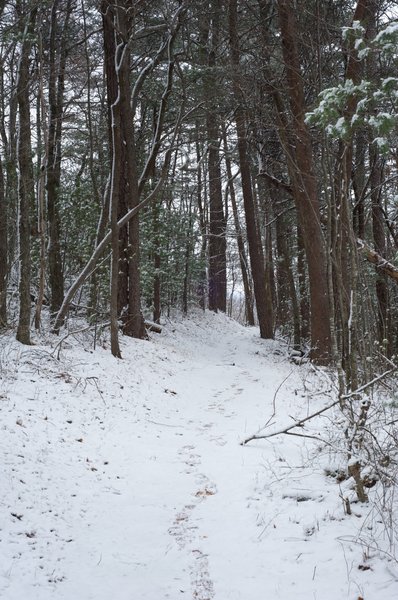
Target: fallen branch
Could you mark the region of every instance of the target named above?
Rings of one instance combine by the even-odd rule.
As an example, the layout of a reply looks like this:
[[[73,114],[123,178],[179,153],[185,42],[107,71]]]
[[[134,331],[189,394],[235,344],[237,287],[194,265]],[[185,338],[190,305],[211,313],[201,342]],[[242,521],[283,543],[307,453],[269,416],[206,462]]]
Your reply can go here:
[[[264,178],[270,183],[278,189],[281,189],[291,195],[293,194],[292,186],[290,184],[283,181],[264,171],[260,171],[257,176],[260,177]]]
[[[106,327],[110,326],[110,322],[106,322],[104,323],[86,326],[82,328],[75,330],[68,331],[58,342],[55,346],[52,353],[53,356],[57,350],[57,357],[56,357],[59,362],[60,358],[60,354],[62,345],[65,340],[70,336],[99,328],[100,327]]]
[[[353,391],[338,397],[338,399],[319,410],[304,418],[294,422],[293,424],[273,432],[266,434],[259,435],[258,433],[252,435],[241,442],[241,445],[245,445],[253,440],[260,439],[266,439],[277,436],[282,434],[297,435],[301,437],[311,437],[308,435],[294,433],[290,433],[294,428],[303,427],[306,422],[320,415],[346,400],[359,394],[387,376],[398,370],[398,366],[394,365],[394,367],[385,372]]]
[[[378,270],[379,270],[391,278],[398,284],[398,268],[390,262],[385,259],[375,251],[371,248],[362,240],[358,238],[357,245],[359,250],[365,257],[367,261],[375,265]]]
[[[263,435],[255,434],[247,438],[241,442],[241,445],[245,445],[249,442],[256,439],[267,439],[282,434],[287,434],[293,429],[297,427],[303,427],[304,423],[321,414],[339,404],[340,399],[337,400],[316,412],[298,421],[296,421],[291,425],[271,433]]]

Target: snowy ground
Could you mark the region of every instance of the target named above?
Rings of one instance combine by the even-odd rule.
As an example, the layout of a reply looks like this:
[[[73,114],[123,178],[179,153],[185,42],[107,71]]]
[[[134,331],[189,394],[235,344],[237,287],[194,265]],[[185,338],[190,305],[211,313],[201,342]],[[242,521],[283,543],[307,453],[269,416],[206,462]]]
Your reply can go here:
[[[0,461],[0,599],[5,600],[182,600],[272,600],[292,598],[299,600],[396,600],[398,596],[398,566],[367,545],[375,519],[366,506],[353,505],[353,516],[345,516],[338,483],[323,472],[330,459],[323,445],[303,438],[281,436],[240,446],[239,442],[262,426],[276,410],[271,427],[292,423],[291,417],[304,416],[329,402],[327,377],[314,373],[309,365],[295,366],[288,361],[284,344],[258,339],[256,330],[244,328],[225,317],[209,314],[167,324],[162,335],[154,335],[148,343],[122,338],[122,360],[113,359],[108,348],[100,347],[94,352],[87,336],[66,339],[58,361],[53,350],[58,340],[53,338],[27,349],[4,335],[0,341]],[[323,417],[316,426],[330,429],[329,417]]]

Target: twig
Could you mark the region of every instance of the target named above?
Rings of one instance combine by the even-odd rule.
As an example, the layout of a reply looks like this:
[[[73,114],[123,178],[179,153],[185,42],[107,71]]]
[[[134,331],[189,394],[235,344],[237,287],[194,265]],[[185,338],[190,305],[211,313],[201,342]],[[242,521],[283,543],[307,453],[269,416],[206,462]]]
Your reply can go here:
[[[273,397],[273,411],[271,415],[267,421],[262,427],[257,430],[256,435],[258,435],[258,434],[269,426],[276,413],[276,398],[279,391],[283,385],[291,375],[293,373],[292,369],[289,373],[282,381],[277,387]]]
[[[296,427],[302,427],[304,423],[321,414],[339,404],[340,398],[332,403],[312,414],[296,422],[289,426],[271,433],[264,435],[259,435],[255,434],[247,438],[241,442],[241,445],[244,445],[251,441],[255,439],[265,439],[273,437],[282,434],[286,434]]]
[[[348,399],[360,393],[366,389],[370,387],[385,377],[391,374],[397,370],[398,366],[394,364],[394,366],[391,370],[386,371],[369,382],[368,382],[355,390],[347,394],[342,395],[340,396],[339,401]]]

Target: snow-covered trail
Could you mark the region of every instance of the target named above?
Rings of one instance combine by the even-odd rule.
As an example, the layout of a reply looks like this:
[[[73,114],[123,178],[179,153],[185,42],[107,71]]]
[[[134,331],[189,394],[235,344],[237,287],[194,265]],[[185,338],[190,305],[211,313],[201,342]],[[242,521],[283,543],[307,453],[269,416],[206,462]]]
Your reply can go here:
[[[123,360],[114,360],[104,348],[93,353],[88,345],[73,343],[63,351],[61,363],[54,360],[43,346],[21,353],[21,347],[12,342],[3,369],[3,394],[1,403],[2,517],[0,524],[0,598],[6,600],[110,600],[155,600],[187,598],[201,600],[275,600],[294,596],[295,600],[377,599],[392,600],[398,596],[398,587],[391,574],[379,563],[371,570],[358,570],[362,560],[362,547],[344,542],[358,525],[345,519],[336,484],[324,478],[320,459],[313,459],[313,445],[298,438],[279,437],[242,447],[239,442],[247,434],[252,433],[271,416],[275,403],[277,425],[310,409],[308,392],[317,384],[309,366],[291,366],[280,343],[260,340],[255,330],[245,329],[224,317],[210,314],[170,325],[149,343],[123,339]],[[12,364],[18,365],[18,375],[12,373]],[[321,393],[316,402],[324,403]]]

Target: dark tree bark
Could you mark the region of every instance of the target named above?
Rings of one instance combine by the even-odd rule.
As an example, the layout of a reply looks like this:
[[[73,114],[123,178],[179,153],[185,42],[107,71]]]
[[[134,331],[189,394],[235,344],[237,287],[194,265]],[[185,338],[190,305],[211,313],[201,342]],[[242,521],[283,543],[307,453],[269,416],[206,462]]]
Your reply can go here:
[[[297,275],[299,295],[300,325],[301,338],[307,340],[310,336],[310,307],[308,289],[307,264],[305,258],[305,249],[302,230],[299,224],[297,226]]]
[[[290,108],[292,115],[292,127],[294,138],[294,146],[290,149],[293,153],[297,171],[292,181],[297,209],[302,230],[308,266],[311,304],[311,358],[319,364],[328,364],[331,360],[331,347],[330,316],[324,241],[321,225],[319,204],[317,192],[317,185],[312,162],[312,149],[310,136],[305,121],[305,104],[303,84],[297,44],[297,28],[294,16],[295,12],[292,0],[278,0],[278,10],[281,33],[283,58],[287,75],[288,93]]]
[[[130,49],[129,44],[125,49],[125,57],[118,74],[120,90],[120,104],[122,131],[122,153],[124,151],[124,169],[125,173],[124,180],[124,213],[138,205],[139,201],[137,163],[133,115],[131,108],[130,67]],[[145,325],[141,309],[140,245],[140,244],[139,213],[128,222],[128,230],[127,247],[122,248],[128,267],[128,298],[127,309],[123,315],[123,329],[124,333],[133,337],[142,339],[146,337]],[[123,9],[120,13],[119,25],[121,34],[127,42],[132,33],[133,22],[129,22],[127,17],[129,4],[129,0],[123,0]],[[119,214],[119,218],[123,215]]]
[[[272,306],[266,304],[266,276],[263,251],[260,234],[257,222],[255,205],[253,193],[246,135],[246,126],[241,89],[238,76],[240,59],[237,16],[237,0],[229,0],[229,25],[230,47],[234,99],[237,104],[235,111],[235,119],[238,142],[238,149],[246,223],[248,241],[256,307],[260,330],[260,337],[265,338],[273,338],[273,327]]]
[[[353,211],[353,228],[356,236],[362,239],[365,237],[365,195],[367,186],[366,181],[365,161],[366,153],[366,133],[361,129],[356,133],[355,140],[355,160],[352,177],[353,188],[355,196],[355,203]]]
[[[199,276],[198,291],[199,304],[201,309],[205,310],[207,297],[207,271],[206,266],[207,244],[207,222],[205,206],[206,208],[206,191],[204,188],[203,176],[202,171],[201,150],[199,142],[199,136],[200,126],[197,120],[196,122],[195,132],[196,142],[196,160],[197,166],[196,170],[197,188],[197,204],[199,215],[199,222],[201,234],[200,255],[201,271]]]
[[[223,137],[226,171],[228,181],[229,195],[231,202],[235,227],[241,272],[245,298],[245,309],[246,321],[249,326],[255,326],[253,305],[254,303],[248,267],[248,262],[242,230],[239,217],[235,191],[234,180],[232,173],[231,161],[229,157],[225,127],[223,125]]]
[[[133,116],[131,108],[130,65],[130,40],[132,24],[127,15],[127,0],[116,7],[116,2],[104,0],[101,6],[103,18],[105,44],[104,48],[107,79],[108,115],[112,126],[112,163],[114,168],[115,162],[113,154],[117,152],[118,185],[117,220],[121,219],[130,209],[136,207],[139,201],[135,142],[134,137]],[[119,259],[117,293],[117,314],[122,317],[123,329],[125,334],[138,338],[146,337],[144,321],[141,310],[140,266],[139,245],[139,214],[119,230]],[[112,109],[115,114],[117,125],[120,129],[115,139],[115,126],[112,121]],[[115,63],[115,54],[120,51],[120,64]]]
[[[49,116],[47,162],[47,215],[49,226],[49,244],[48,251],[49,281],[51,293],[50,306],[51,314],[55,317],[62,303],[64,295],[64,276],[61,256],[60,237],[59,194],[61,175],[61,150],[64,98],[65,76],[69,22],[72,9],[72,0],[67,0],[65,8],[64,22],[61,31],[58,24],[60,19],[61,0],[54,0],[51,11],[49,54]]]
[[[289,241],[292,235],[292,227],[288,224],[287,219],[284,215],[276,216],[275,230],[276,228],[276,244],[278,256],[277,265],[278,312],[278,316],[281,324],[286,325],[293,320],[294,342],[294,347],[299,350],[301,343],[300,318],[299,306],[294,278]],[[273,193],[273,202],[274,206],[278,207],[277,195]],[[308,313],[306,317],[308,320]]]
[[[4,172],[5,186],[4,195],[7,208],[8,228],[8,255],[7,259],[8,265],[13,265],[18,244],[17,238],[18,234],[18,181],[17,166],[18,162],[17,151],[17,127],[18,97],[16,92],[18,72],[18,63],[16,58],[15,45],[11,53],[12,58],[6,69],[2,61],[0,61],[1,77],[0,81],[1,85],[1,135],[4,151]],[[8,75],[11,80],[11,89],[15,91],[12,93],[7,106],[5,104],[6,97],[4,91],[7,84]]]
[[[384,162],[375,143],[371,140],[369,146],[370,180],[370,190],[372,217],[372,227],[374,247],[376,252],[382,256],[386,256],[386,248],[387,242],[385,228],[385,217],[382,205],[383,175],[383,170]],[[378,319],[377,326],[379,343],[382,343],[389,338],[388,332],[389,310],[389,291],[386,276],[380,271],[376,281],[377,315]],[[376,22],[378,9],[380,4],[379,0],[368,0],[368,9],[365,18],[367,17],[367,33],[369,38],[373,39],[377,33]],[[369,53],[367,63],[368,77],[374,83],[378,82],[378,76],[377,57],[373,51]],[[387,351],[391,352],[391,340]]]
[[[204,77],[204,89],[208,153],[209,229],[208,251],[209,255],[209,279],[208,283],[209,289],[208,296],[209,310],[226,312],[226,294],[227,290],[226,271],[226,223],[223,203],[219,146],[220,146],[220,133],[218,109],[219,103],[219,80],[216,74],[216,53],[218,49],[220,34],[220,12],[221,6],[219,2],[212,0],[210,5],[209,24],[205,24],[202,32],[203,54],[207,55],[204,61],[207,66]]]
[[[17,94],[19,113],[18,142],[17,147],[19,172],[18,183],[19,211],[18,225],[19,233],[19,262],[20,266],[19,279],[19,298],[20,302],[18,328],[16,336],[18,341],[24,344],[31,344],[30,333],[31,299],[30,294],[31,270],[30,245],[30,208],[34,201],[34,184],[32,158],[31,132],[29,90],[29,67],[31,47],[37,12],[37,7],[30,11],[24,31],[18,71],[17,88]]]
[[[153,319],[155,323],[160,323],[161,311],[161,278],[160,274],[161,264],[161,257],[160,250],[161,252],[160,231],[160,217],[161,203],[155,202],[152,209],[153,225],[153,232],[154,238],[153,242],[154,248],[154,254],[153,258],[154,262],[154,270],[155,270],[153,286]]]
[[[186,235],[186,241],[184,261],[184,277],[183,288],[182,301],[184,315],[188,313],[189,290],[190,276],[190,263],[192,251],[192,202],[190,197],[189,202],[188,211],[189,217],[187,230]]]
[[[121,358],[118,336],[118,317],[119,252],[119,238],[118,217],[121,187],[122,165],[121,102],[121,92],[119,78],[121,66],[125,58],[125,43],[116,44],[116,32],[120,27],[121,9],[117,5],[116,1],[102,2],[104,38],[104,51],[107,58],[106,64],[108,87],[108,112],[110,120],[110,128],[112,144],[112,162],[110,192],[110,214],[112,255],[111,264],[110,299],[111,345],[111,352],[116,358]],[[109,94],[109,80],[115,85],[114,93]]]
[[[7,321],[7,291],[8,269],[8,214],[4,191],[4,181],[2,161],[0,159],[0,328],[6,327]]]

